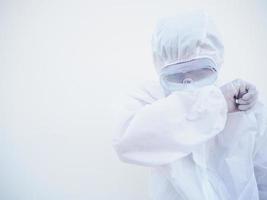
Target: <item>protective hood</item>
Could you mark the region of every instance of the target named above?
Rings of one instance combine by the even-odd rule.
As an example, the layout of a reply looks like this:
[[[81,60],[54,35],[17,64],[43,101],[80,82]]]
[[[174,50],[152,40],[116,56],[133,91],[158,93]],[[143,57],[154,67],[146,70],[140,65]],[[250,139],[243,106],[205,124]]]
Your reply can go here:
[[[160,20],[152,37],[152,45],[153,57],[156,70],[159,75],[163,69],[170,65],[194,61],[205,58],[210,60],[210,62],[214,63],[214,68],[218,71],[221,66],[223,62],[223,52],[224,48],[222,43],[221,38],[214,24],[207,14],[203,12],[197,11],[196,12],[174,16]]]

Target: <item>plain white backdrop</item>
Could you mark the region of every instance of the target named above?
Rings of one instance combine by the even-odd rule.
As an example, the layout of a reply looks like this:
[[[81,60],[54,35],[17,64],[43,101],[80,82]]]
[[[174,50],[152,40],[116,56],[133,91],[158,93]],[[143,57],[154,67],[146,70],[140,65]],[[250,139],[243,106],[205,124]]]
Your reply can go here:
[[[267,4],[265,0],[227,0],[223,1],[173,0],[131,0],[127,1],[117,0],[84,1],[58,0],[37,1],[21,0],[0,0],[0,200],[148,200],[147,183],[149,172],[147,168],[120,163],[111,145],[113,116],[111,104],[119,93],[143,80],[157,78],[153,66],[150,45],[150,38],[157,20],[161,17],[173,15],[181,11],[196,9],[204,9],[212,16],[223,36],[225,47],[225,63],[222,69],[221,79],[227,81],[237,78],[243,78],[257,85],[262,101],[266,101],[267,89],[266,83],[267,53]]]

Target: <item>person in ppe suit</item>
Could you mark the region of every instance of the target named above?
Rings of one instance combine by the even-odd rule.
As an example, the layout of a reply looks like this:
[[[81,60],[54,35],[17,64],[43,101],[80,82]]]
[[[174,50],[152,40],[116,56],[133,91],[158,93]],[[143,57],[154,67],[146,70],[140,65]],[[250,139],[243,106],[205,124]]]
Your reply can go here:
[[[113,141],[113,145],[120,159],[124,162],[151,167],[151,199],[156,200],[260,200],[267,199],[267,140],[266,121],[263,106],[257,99],[257,90],[253,85],[245,81],[238,79],[219,87],[216,80],[223,62],[223,45],[219,34],[214,24],[207,14],[203,12],[194,12],[162,19],[158,24],[152,38],[152,46],[154,62],[159,78],[158,82],[146,82],[127,94],[118,112],[118,122],[116,126],[116,136]]]

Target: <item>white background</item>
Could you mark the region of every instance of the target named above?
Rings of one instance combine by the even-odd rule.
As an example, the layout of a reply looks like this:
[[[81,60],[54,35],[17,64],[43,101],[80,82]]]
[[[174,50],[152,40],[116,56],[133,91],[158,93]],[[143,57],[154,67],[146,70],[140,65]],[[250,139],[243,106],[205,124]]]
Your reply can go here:
[[[225,47],[225,62],[221,75],[222,79],[229,80],[239,77],[250,81],[258,86],[263,102],[267,93],[266,79],[267,57],[267,15],[267,4],[265,0],[246,0],[205,1],[131,0],[127,1],[105,0],[100,1],[64,0],[30,1],[24,0],[0,0],[0,200],[139,200],[148,199],[147,187],[148,169],[121,163],[111,147],[112,134],[111,129],[113,120],[110,103],[120,92],[140,81],[157,78],[152,63],[150,40],[157,18],[174,15],[180,11],[203,8],[212,16],[223,36]]]

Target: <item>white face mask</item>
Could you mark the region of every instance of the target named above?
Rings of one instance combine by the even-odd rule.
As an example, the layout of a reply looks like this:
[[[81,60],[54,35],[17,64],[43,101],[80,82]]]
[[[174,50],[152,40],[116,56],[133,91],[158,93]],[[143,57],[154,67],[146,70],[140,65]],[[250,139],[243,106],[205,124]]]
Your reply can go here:
[[[217,79],[217,72],[215,69],[215,65],[211,60],[206,58],[201,58],[203,59],[198,59],[187,62],[174,64],[172,65],[167,66],[161,71],[160,78],[160,82],[164,89],[170,92],[182,90],[192,90],[205,86],[210,85],[215,83]]]

